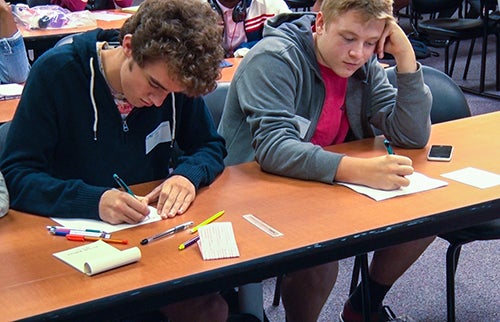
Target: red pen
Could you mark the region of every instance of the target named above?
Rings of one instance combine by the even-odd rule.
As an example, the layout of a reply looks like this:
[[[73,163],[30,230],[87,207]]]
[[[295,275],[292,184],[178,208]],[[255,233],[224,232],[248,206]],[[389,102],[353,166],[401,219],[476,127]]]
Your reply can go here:
[[[66,234],[66,239],[73,241],[96,241],[101,240],[108,243],[128,244],[128,240],[113,239],[94,237],[88,236],[76,235],[68,234],[67,236]]]

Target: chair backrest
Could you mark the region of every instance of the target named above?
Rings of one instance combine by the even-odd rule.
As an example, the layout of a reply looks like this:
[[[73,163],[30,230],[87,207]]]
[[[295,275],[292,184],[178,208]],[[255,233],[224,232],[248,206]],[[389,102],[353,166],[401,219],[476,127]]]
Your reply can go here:
[[[62,45],[69,44],[71,44],[73,41],[73,39],[76,34],[72,34],[65,36],[57,41],[54,46],[54,47],[58,47]],[[78,34],[80,34],[79,32]]]
[[[226,98],[230,83],[228,82],[219,82],[215,90],[209,93],[204,96],[205,103],[206,103],[214,121],[217,128],[220,121]]]
[[[439,12],[447,9],[459,7],[463,0],[411,0],[411,8],[413,13],[420,14],[430,14]]]
[[[9,132],[10,124],[11,122],[9,121],[0,125],[0,157],[2,154],[5,146],[8,130]]]
[[[395,13],[399,12],[402,9],[409,6],[411,1],[409,0],[394,0],[393,5],[393,12]]]
[[[469,105],[460,87],[446,74],[434,68],[427,66],[422,66],[423,69],[424,81],[429,87],[433,97],[433,100],[431,110],[431,121],[433,124],[467,117],[471,116]],[[389,80],[393,86],[397,87],[395,67],[393,66],[386,69]]]

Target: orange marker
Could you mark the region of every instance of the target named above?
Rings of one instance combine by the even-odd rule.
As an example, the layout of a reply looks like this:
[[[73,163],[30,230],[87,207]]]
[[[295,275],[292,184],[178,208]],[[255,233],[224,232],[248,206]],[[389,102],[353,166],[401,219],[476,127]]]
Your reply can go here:
[[[75,235],[68,234],[67,236],[66,234],[66,239],[73,241],[96,241],[101,240],[108,243],[128,244],[128,240],[111,239],[105,238],[93,237],[89,236]]]

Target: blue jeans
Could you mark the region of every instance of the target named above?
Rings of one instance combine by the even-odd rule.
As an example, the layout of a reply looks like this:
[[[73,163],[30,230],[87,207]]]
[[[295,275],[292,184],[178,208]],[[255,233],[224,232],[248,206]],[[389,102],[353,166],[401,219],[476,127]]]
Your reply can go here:
[[[0,38],[0,83],[21,83],[25,82],[28,76],[30,68],[24,43],[21,33],[19,31],[11,37],[7,38]]]

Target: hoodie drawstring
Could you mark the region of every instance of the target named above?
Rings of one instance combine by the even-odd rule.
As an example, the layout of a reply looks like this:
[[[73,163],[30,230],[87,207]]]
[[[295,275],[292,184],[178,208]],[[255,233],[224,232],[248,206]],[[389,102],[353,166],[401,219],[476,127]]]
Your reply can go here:
[[[97,141],[97,136],[98,114],[97,107],[93,93],[94,90],[95,74],[93,63],[93,56],[90,59],[90,70],[91,74],[90,83],[90,97],[92,105],[94,112],[94,122],[93,126],[94,140]],[[175,140],[176,128],[176,112],[175,95],[172,91],[171,95],[172,105],[172,134],[171,146],[172,148]]]
[[[94,141],[97,141],[97,132],[98,116],[97,107],[93,93],[94,89],[95,73],[93,63],[93,57],[91,57],[90,60],[90,69],[91,73],[90,84],[90,97],[94,111],[94,120],[93,129],[94,137]]]
[[[176,129],[176,109],[175,100],[175,96],[174,92],[171,93],[172,101],[172,112],[173,116],[172,125],[172,134],[171,147],[173,147],[175,139]]]

